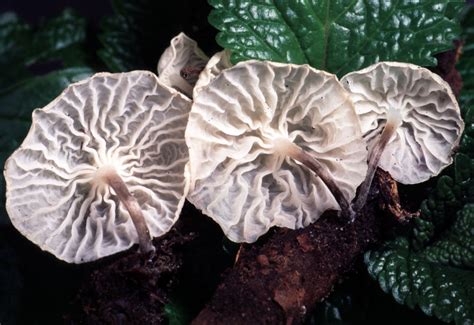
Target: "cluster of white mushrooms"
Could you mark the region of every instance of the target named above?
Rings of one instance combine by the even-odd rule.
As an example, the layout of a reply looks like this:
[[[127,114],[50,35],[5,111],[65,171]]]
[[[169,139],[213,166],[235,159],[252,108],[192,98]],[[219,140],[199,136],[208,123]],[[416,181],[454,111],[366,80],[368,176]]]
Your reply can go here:
[[[345,76],[339,82],[335,75],[303,65],[248,61],[232,66],[227,51],[220,52],[209,59],[190,38],[180,33],[158,62],[158,77],[144,70],[118,74],[99,73],[86,80],[71,85],[57,98],[44,108],[35,110],[31,129],[21,146],[14,152],[5,165],[5,177],[7,184],[7,210],[13,224],[20,232],[43,249],[68,262],[82,263],[125,250],[138,242],[143,253],[153,252],[151,239],[168,232],[178,218],[185,198],[218,223],[229,238],[237,242],[254,242],[272,226],[299,228],[314,222],[328,209],[341,210],[343,215],[353,218],[364,205],[375,170],[379,167],[387,171],[399,182],[406,184],[422,182],[435,175],[452,162],[451,153],[458,143],[464,126],[456,100],[447,84],[427,69],[404,63],[382,62]]]

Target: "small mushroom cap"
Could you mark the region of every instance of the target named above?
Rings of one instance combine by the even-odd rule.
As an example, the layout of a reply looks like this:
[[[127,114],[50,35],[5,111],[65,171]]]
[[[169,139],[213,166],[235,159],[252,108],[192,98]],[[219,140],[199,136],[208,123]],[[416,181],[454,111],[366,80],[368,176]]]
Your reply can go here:
[[[224,70],[231,67],[232,65],[230,61],[230,50],[224,50],[219,52],[218,52],[210,58],[206,65],[200,74],[198,79],[194,87],[193,94],[194,98],[200,90],[207,85],[219,74]]]
[[[193,92],[193,88],[201,69],[205,66],[209,59],[199,47],[196,42],[183,33],[181,33],[171,40],[171,44],[163,53],[158,63],[157,69],[158,71],[159,80],[166,85],[174,88],[182,92],[189,97],[191,97]],[[196,80],[183,78],[183,69],[189,69],[190,71],[185,73],[193,74],[193,71],[196,76]]]
[[[353,199],[357,187],[364,179],[367,169],[367,156],[366,145],[362,137],[357,117],[348,95],[334,75],[316,70],[306,65],[302,66],[256,61],[247,61],[225,70],[199,92],[194,100],[186,132],[186,141],[190,150],[190,169],[192,189],[187,199],[216,221],[231,240],[238,242],[253,242],[273,225],[291,228],[303,227],[314,221],[327,209],[339,209],[338,204],[324,183],[307,168],[289,157],[285,150],[288,141],[293,142],[315,157],[330,173],[348,200]]]
[[[68,262],[80,263],[94,260],[126,249],[138,241],[136,230],[126,208],[118,200],[114,192],[101,178],[101,174],[111,168],[117,172],[141,207],[148,227],[152,236],[160,236],[167,232],[178,218],[189,185],[184,176],[184,169],[189,157],[184,138],[184,133],[191,102],[187,98],[176,91],[159,83],[155,75],[145,70],[119,74],[99,73],[86,80],[71,85],[58,97],[46,107],[34,111],[32,126],[25,140],[7,161],[4,172],[7,185],[7,195],[6,208],[13,224],[21,233],[43,249]]]
[[[395,180],[404,184],[413,184],[422,182],[440,173],[442,169],[452,163],[452,151],[458,145],[464,126],[458,104],[448,84],[437,75],[424,68],[412,64],[393,62],[380,62],[362,70],[348,74],[342,78],[341,82],[350,93],[360,120],[362,131],[369,146],[369,152],[375,144],[385,126],[389,113],[398,115],[402,122],[387,145],[380,159],[379,167],[390,173]]]

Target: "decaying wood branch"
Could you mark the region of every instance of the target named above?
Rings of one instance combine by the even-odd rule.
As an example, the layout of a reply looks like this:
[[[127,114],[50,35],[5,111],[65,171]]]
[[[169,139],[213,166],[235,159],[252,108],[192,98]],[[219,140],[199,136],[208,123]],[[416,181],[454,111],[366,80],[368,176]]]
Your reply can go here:
[[[378,171],[369,200],[365,208],[353,223],[341,219],[333,212],[325,213],[315,224],[299,230],[277,229],[266,238],[253,245],[243,245],[236,263],[218,288],[209,304],[201,312],[192,323],[196,324],[297,324],[302,322],[307,314],[321,301],[330,294],[334,285],[343,278],[352,269],[356,259],[381,237],[383,216],[387,212],[405,213],[399,204],[396,183],[390,180],[390,176]]]

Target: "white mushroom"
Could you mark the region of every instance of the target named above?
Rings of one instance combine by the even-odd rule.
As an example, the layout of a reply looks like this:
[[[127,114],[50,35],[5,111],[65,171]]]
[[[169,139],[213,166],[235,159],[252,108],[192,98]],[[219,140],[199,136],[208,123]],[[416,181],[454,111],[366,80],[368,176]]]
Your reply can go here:
[[[464,126],[458,104],[448,84],[437,75],[424,68],[411,64],[392,62],[382,62],[359,71],[351,73],[342,78],[341,82],[350,93],[360,120],[362,131],[369,147],[369,169],[367,177],[360,189],[354,208],[358,210],[365,204],[370,186],[377,166],[390,173],[395,180],[404,184],[413,184],[422,182],[440,173],[442,169],[452,163],[452,152],[459,142]]]
[[[200,74],[198,79],[194,87],[193,93],[193,97],[197,96],[197,94],[201,89],[207,85],[218,75],[224,70],[231,67],[232,65],[230,61],[230,50],[224,50],[219,52],[212,56],[209,60],[204,68]]]
[[[313,69],[306,65],[302,66],[265,62],[247,61],[225,70],[200,91],[194,99],[186,133],[186,139],[190,152],[189,170],[191,175],[191,190],[188,199],[205,213],[218,222],[230,239],[237,242],[253,242],[273,225],[291,228],[303,227],[314,221],[327,209],[347,210],[358,186],[364,178],[367,170],[367,152],[354,109],[348,95],[334,75]]]
[[[120,74],[99,73],[88,79],[71,85],[58,97],[46,107],[34,111],[32,126],[25,140],[7,161],[4,172],[7,185],[7,197],[6,208],[13,224],[21,233],[43,249],[68,262],[80,263],[94,260],[126,249],[138,241],[143,252],[153,251],[150,235],[154,237],[162,235],[168,231],[178,218],[189,185],[184,176],[184,169],[189,157],[184,139],[184,133],[191,102],[184,96],[172,89],[160,84],[154,74],[141,71]]]
[[[191,97],[193,93],[193,88],[201,71],[207,63],[209,59],[199,47],[196,42],[183,33],[181,33],[171,40],[171,45],[165,50],[160,59],[157,67],[159,79],[161,82],[182,92],[189,97]]]

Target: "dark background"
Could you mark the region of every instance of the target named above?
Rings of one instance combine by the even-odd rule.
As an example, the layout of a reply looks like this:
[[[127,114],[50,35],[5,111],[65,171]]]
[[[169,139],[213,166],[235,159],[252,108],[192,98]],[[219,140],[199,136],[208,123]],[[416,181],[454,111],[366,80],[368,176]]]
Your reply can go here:
[[[150,15],[156,15],[151,29],[147,33],[146,38],[153,38],[153,44],[144,44],[147,66],[142,68],[155,69],[156,64],[164,49],[169,46],[169,41],[180,32],[184,32],[199,43],[200,48],[209,55],[221,50],[215,41],[216,30],[208,24],[207,17],[211,9],[206,0],[171,0],[167,1],[159,0],[152,1],[146,0],[136,0],[137,3],[153,3],[150,7]],[[97,40],[97,36],[100,32],[101,22],[106,16],[114,15],[112,0],[62,0],[58,1],[50,0],[0,0],[0,13],[13,10],[20,18],[33,25],[37,25],[46,19],[57,16],[66,8],[71,8],[81,16],[87,19],[88,45],[88,51],[92,53],[100,48],[100,44]]]
[[[66,7],[73,8],[82,16],[86,17],[94,25],[98,26],[101,18],[105,15],[112,13],[112,8],[108,0],[64,0],[60,1],[50,0],[2,0],[0,3],[0,12],[10,11],[14,11],[21,17],[31,23],[37,23],[44,17],[52,17],[57,15]],[[195,2],[201,2],[205,5],[204,1],[198,1]]]

